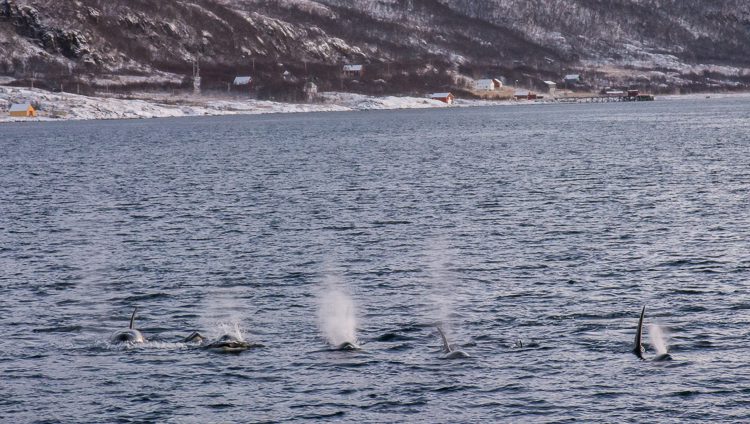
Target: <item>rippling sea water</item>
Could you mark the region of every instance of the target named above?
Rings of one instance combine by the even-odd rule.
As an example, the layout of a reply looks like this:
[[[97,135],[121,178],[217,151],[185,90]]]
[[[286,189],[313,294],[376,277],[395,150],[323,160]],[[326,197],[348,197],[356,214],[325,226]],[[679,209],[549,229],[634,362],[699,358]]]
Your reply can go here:
[[[0,422],[274,422],[315,420],[351,422],[630,422],[745,421],[750,407],[749,281],[750,269],[750,102],[744,99],[626,104],[545,106],[132,121],[11,124],[0,126]],[[360,352],[331,351],[318,324],[318,307],[332,284],[353,301]],[[179,341],[193,329],[212,334],[237,323],[248,338],[267,347],[226,356],[190,348]],[[670,338],[671,362],[640,361],[630,352],[641,305],[647,305],[646,324],[659,323]],[[136,325],[149,340],[144,346],[125,347],[108,344],[108,336],[126,325],[133,307],[139,307]],[[435,324],[441,322],[469,359],[445,360]],[[646,342],[647,359],[655,352]]]

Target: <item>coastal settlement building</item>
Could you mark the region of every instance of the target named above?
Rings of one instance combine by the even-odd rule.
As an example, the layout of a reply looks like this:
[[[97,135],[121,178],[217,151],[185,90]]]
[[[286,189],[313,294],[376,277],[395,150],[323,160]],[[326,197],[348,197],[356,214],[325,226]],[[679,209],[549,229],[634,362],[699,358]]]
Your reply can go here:
[[[250,76],[236,76],[232,84],[236,87],[241,87],[249,91],[250,90],[252,86],[253,78]]]
[[[514,99],[519,100],[535,100],[539,97],[536,93],[529,90],[521,89],[517,89],[514,93]]]
[[[544,81],[548,89],[548,93],[552,96],[555,96],[556,92],[557,85],[555,82],[551,81]]]
[[[36,117],[37,113],[35,109],[32,105],[27,103],[21,104],[12,104],[10,108],[9,113],[11,117]]]
[[[310,81],[309,81],[305,83],[303,87],[303,91],[308,101],[312,101],[317,95],[318,91],[318,87],[317,86],[314,82]]]
[[[579,74],[567,74],[569,75],[565,75],[564,80],[564,81],[567,86],[578,84],[584,82]]]
[[[451,93],[433,93],[428,97],[434,100],[438,100],[450,105],[453,104],[455,98],[453,94]]]
[[[343,66],[342,73],[343,77],[351,78],[362,77],[364,72],[363,65],[359,64],[347,64]]]
[[[476,81],[475,82],[475,89],[479,91],[494,91],[495,89],[495,84],[493,80],[491,79],[481,79]]]
[[[501,80],[497,78],[490,79],[482,79],[475,81],[475,89],[479,91],[493,91],[502,88],[503,84]]]
[[[237,86],[250,85],[252,82],[252,77],[250,76],[236,76],[233,82],[233,84]]]

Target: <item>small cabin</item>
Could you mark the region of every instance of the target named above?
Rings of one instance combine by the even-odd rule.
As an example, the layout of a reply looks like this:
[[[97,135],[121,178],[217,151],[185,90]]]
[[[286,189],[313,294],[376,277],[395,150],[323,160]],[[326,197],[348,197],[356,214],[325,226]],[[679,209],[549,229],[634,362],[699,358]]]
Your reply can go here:
[[[495,84],[495,80],[491,79],[481,79],[475,81],[475,89],[479,91],[494,91],[496,87]]]
[[[539,96],[534,92],[527,90],[519,89],[521,90],[516,90],[514,93],[514,98],[517,100],[536,100]]]
[[[236,76],[233,82],[233,85],[238,86],[248,86],[252,85],[253,79],[251,76]]]
[[[609,97],[616,97],[614,98],[623,97],[625,94],[625,92],[621,90],[607,90],[606,92],[605,90],[604,96]]]
[[[554,96],[556,92],[557,85],[555,82],[551,81],[544,81],[545,85],[547,86],[548,92],[549,94]]]
[[[9,113],[11,117],[36,117],[37,113],[34,107],[31,104],[25,103],[23,104],[12,104],[10,108]]]
[[[364,69],[363,70],[363,65],[359,64],[347,64],[343,66],[342,73],[344,77],[362,77]]]
[[[569,74],[564,76],[564,82],[567,84],[578,84],[584,82],[579,74]]]
[[[451,93],[434,93],[429,96],[429,97],[434,100],[438,100],[450,105],[453,104],[455,98],[453,94]]]

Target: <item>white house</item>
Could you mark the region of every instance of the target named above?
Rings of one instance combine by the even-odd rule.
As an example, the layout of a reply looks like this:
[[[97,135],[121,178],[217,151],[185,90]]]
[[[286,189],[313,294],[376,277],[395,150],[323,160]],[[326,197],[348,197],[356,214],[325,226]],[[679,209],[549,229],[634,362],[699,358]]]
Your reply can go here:
[[[545,81],[543,82],[547,85],[548,91],[548,93],[553,96],[555,95],[556,91],[557,84],[555,82],[551,81]]]
[[[363,65],[359,64],[345,64],[342,70],[344,76],[351,77],[361,77],[363,74],[364,68],[363,70]]]
[[[475,81],[475,89],[481,91],[494,91],[495,89],[495,83],[493,79],[481,79]]]
[[[253,80],[251,76],[236,76],[233,82],[233,85],[238,86],[251,85],[252,81]]]

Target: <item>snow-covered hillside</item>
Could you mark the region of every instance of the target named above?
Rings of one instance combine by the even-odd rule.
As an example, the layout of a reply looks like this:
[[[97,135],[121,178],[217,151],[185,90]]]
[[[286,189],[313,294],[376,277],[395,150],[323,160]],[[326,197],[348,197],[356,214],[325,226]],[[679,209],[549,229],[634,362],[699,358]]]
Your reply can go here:
[[[343,89],[374,93],[409,92],[454,86],[460,77],[502,76],[527,86],[541,88],[545,79],[557,80],[566,73],[582,73],[590,85],[635,85],[658,90],[748,87],[750,79],[750,3],[745,0],[614,0],[610,1],[570,0],[166,0],[155,1],[107,0],[0,0],[0,75],[26,81],[33,79],[47,88],[73,83],[101,87],[111,77],[144,78],[140,85],[188,86],[194,60],[199,60],[205,86],[219,88],[236,74],[253,74],[269,84],[265,92],[292,96],[305,79],[315,79],[324,90]],[[367,63],[370,72],[359,85],[340,82],[340,65],[346,63]],[[170,76],[165,79],[148,79],[154,74]],[[368,84],[377,79],[386,83]]]

